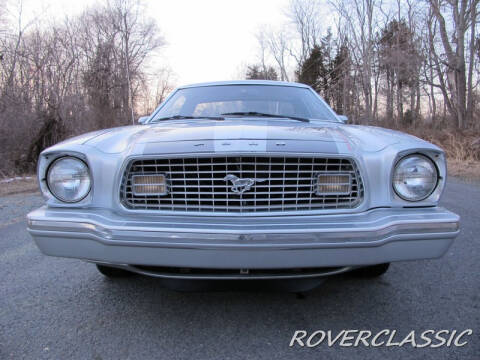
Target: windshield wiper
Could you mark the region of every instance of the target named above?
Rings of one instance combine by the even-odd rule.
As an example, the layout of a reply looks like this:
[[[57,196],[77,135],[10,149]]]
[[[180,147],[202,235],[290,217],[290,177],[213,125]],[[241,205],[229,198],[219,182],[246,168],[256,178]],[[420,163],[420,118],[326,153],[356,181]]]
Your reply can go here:
[[[306,118],[292,116],[284,115],[278,115],[265,113],[257,112],[232,112],[228,113],[223,113],[220,115],[226,116],[230,115],[235,116],[253,116],[260,117],[279,118],[283,118],[295,120],[303,122],[310,122],[310,120]]]
[[[174,116],[169,116],[155,119],[150,123],[154,123],[158,121],[171,120],[196,119],[200,119],[219,120],[225,120],[225,118],[224,117],[216,116],[196,116],[178,115],[172,115]]]

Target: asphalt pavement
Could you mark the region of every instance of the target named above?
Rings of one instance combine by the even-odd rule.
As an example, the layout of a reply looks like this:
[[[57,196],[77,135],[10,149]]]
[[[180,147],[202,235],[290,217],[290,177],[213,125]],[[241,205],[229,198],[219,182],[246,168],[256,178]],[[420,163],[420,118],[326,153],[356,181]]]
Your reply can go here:
[[[382,278],[369,280],[346,275],[330,278],[319,287],[301,296],[286,292],[242,291],[182,293],[163,288],[159,280],[138,276],[112,281],[101,276],[93,265],[78,260],[47,257],[41,254],[26,231],[24,214],[43,203],[39,194],[17,194],[0,199],[0,359],[283,359],[480,359],[480,185],[450,178],[441,204],[445,207],[461,215],[461,234],[442,259],[394,263]],[[473,335],[463,338],[469,342],[463,347],[415,348],[408,344],[401,347],[342,347],[337,344],[331,347],[324,343],[314,348],[288,347],[295,330],[330,330],[335,334],[342,330],[369,330],[375,333],[384,329],[396,330],[399,338],[403,338],[411,331],[473,329]]]

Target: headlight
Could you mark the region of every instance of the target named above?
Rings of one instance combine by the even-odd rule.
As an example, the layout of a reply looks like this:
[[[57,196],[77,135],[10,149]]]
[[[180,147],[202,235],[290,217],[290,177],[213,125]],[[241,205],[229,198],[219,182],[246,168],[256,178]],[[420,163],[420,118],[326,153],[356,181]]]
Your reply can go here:
[[[91,186],[91,180],[88,167],[82,160],[72,157],[63,157],[56,160],[51,164],[47,174],[47,184],[50,191],[57,199],[63,202],[72,203],[77,202],[86,197],[90,190]]]
[[[398,196],[407,201],[419,201],[425,199],[433,192],[437,185],[438,173],[435,165],[430,159],[422,155],[409,155],[400,160],[395,167],[393,178],[393,187]]]

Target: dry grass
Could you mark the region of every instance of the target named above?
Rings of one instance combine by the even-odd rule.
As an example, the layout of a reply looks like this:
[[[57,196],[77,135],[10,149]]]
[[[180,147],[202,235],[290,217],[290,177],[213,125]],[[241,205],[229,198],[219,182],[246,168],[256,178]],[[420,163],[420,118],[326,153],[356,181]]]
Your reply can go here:
[[[460,177],[467,180],[476,181],[480,181],[480,161],[464,161],[448,160],[448,175],[453,176]]]
[[[447,157],[450,161],[463,162],[469,163],[472,162],[480,162],[480,131],[453,130],[449,129],[437,130],[426,127],[420,127],[418,128],[410,128],[402,129],[400,130],[411,134],[433,143],[445,150]]]
[[[35,175],[28,175],[24,176],[12,178],[8,178],[0,179],[0,196],[10,195],[20,193],[29,193],[38,191],[38,186],[37,179]]]

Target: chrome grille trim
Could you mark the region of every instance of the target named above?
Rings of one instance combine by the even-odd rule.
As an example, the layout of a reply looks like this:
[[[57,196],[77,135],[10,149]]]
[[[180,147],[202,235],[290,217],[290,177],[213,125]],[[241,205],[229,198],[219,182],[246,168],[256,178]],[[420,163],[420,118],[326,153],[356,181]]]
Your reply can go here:
[[[281,156],[252,154],[236,156],[232,155],[187,156],[179,156],[164,158],[153,157],[133,159],[127,163],[120,186],[120,201],[127,210],[139,210],[156,212],[201,213],[205,215],[209,213],[242,214],[270,213],[274,215],[284,212],[296,212],[353,209],[361,204],[364,198],[364,184],[357,165],[353,159],[341,157],[290,155]],[[157,195],[134,195],[132,188],[132,177],[136,175],[151,175],[164,173],[167,177],[168,194],[163,196]],[[349,174],[351,178],[350,190],[349,194],[315,195],[317,173],[330,174]],[[238,195],[231,190],[232,183],[223,179],[228,174],[232,174],[240,178],[265,179],[267,181],[255,183],[250,190]]]

